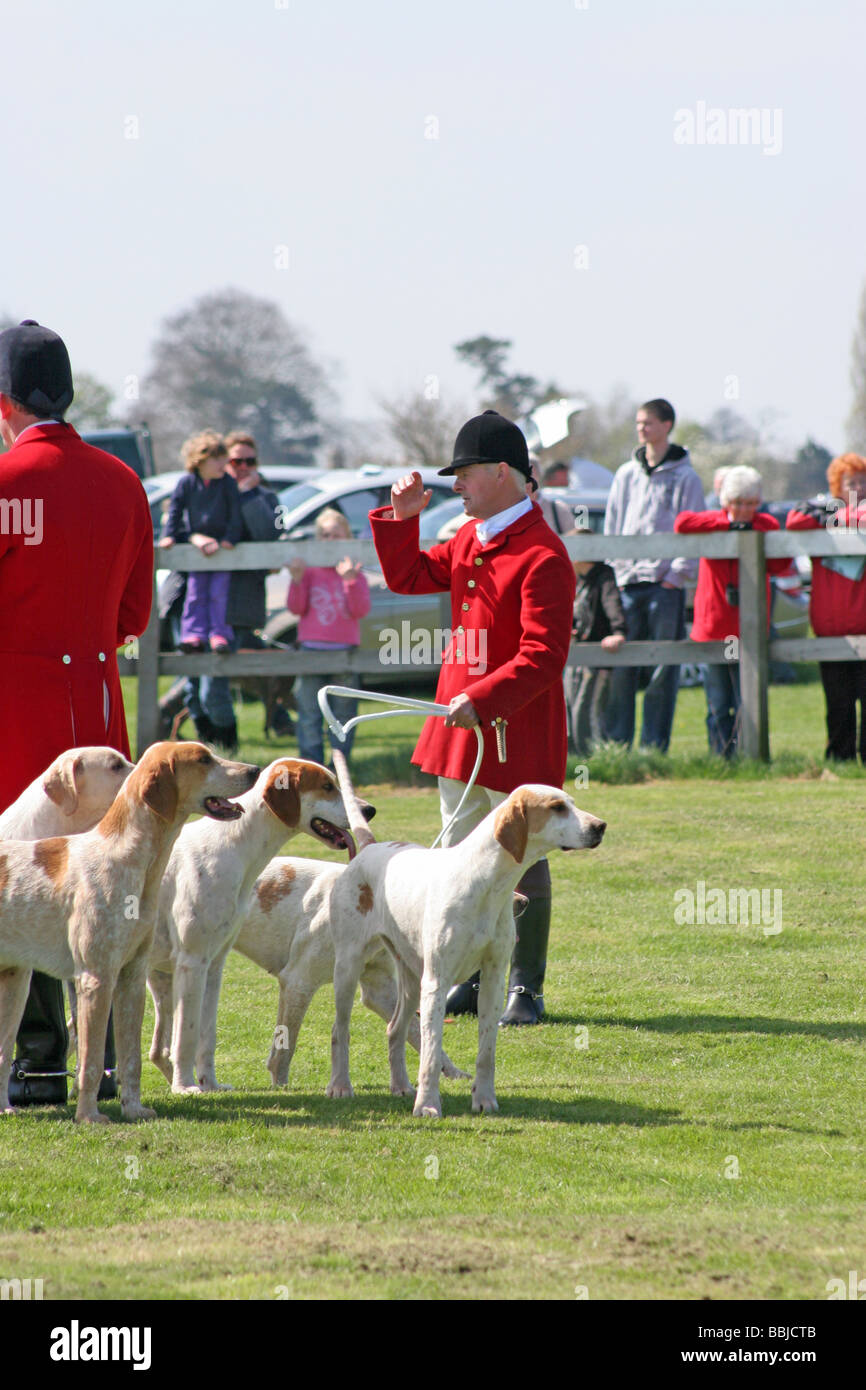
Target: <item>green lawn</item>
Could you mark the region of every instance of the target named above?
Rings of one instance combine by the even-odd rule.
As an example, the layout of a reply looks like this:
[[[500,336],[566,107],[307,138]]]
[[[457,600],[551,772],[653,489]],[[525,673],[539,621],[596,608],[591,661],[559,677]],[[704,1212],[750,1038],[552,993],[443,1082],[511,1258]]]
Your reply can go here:
[[[149,1125],[77,1130],[67,1111],[28,1111],[0,1127],[0,1277],[43,1277],[46,1297],[93,1298],[484,1298],[824,1299],[828,1280],[866,1269],[863,1156],[866,1001],[862,950],[863,874],[850,779],[806,774],[787,779],[659,779],[639,785],[608,785],[591,776],[575,799],[610,824],[599,851],[552,859],[555,908],[543,1028],[506,1031],[498,1045],[498,1117],[471,1116],[468,1081],[443,1083],[444,1122],[414,1120],[409,1101],[389,1097],[384,1025],[358,1008],[352,1020],[353,1101],[327,1101],[332,993],[322,989],[303,1028],[288,1091],[273,1092],[264,1067],[276,1008],[276,984],[241,956],[229,959],[221,1006],[217,1064],[235,1091],[198,1098],[173,1098],[157,1070],[145,1061],[143,1095],[160,1117]],[[782,931],[767,935],[760,925],[677,925],[675,894],[701,881],[709,888],[782,890]],[[773,691],[774,748],[820,765],[823,714],[820,686],[802,685]],[[430,789],[375,788],[379,837],[433,839],[438,801]],[[684,690],[677,715],[676,747],[701,752],[703,695]],[[446,1026],[446,1047],[458,1063],[472,1070],[475,1024],[461,1019]],[[358,749],[410,740],[400,722],[363,730]],[[245,735],[260,717],[252,706],[243,716],[245,755],[274,756]],[[301,838],[292,850],[332,858]]]

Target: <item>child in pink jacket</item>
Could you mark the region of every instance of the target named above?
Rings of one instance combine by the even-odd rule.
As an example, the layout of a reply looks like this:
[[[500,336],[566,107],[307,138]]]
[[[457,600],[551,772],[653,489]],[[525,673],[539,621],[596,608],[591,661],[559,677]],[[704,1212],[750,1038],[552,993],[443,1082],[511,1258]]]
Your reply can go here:
[[[291,579],[287,603],[289,610],[299,616],[298,637],[301,650],[345,651],[358,646],[360,639],[360,621],[370,610],[369,587],[359,565],[346,556],[333,567],[308,566],[298,558],[289,563]],[[297,733],[299,756],[324,764],[323,721],[317,698],[319,689],[326,684],[353,685],[355,681],[348,672],[327,675],[301,674],[295,678],[294,691],[297,708]],[[352,531],[346,518],[337,510],[329,508],[321,512],[316,521],[316,538],[320,540],[352,539]],[[330,703],[336,716],[343,725],[357,713],[358,700],[347,697],[334,697]],[[354,739],[354,728],[341,743],[332,737],[332,746],[339,747],[348,760]]]

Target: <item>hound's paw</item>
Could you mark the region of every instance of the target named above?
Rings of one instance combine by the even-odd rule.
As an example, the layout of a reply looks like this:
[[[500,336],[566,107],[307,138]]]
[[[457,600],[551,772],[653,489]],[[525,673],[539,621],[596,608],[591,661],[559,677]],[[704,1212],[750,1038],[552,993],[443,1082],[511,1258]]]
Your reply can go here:
[[[442,1119],[442,1112],[441,1103],[434,1101],[425,1103],[417,1101],[413,1110],[413,1117],[424,1118]]]
[[[156,1118],[156,1111],[139,1103],[129,1103],[121,1106],[123,1119],[129,1121],[144,1121],[151,1120]]]
[[[271,1084],[275,1087],[286,1087],[288,1084],[288,1078],[289,1070],[288,1065],[282,1066],[281,1063],[285,1058],[279,1056],[275,1057],[271,1056],[266,1063],[266,1067],[271,1077]]]
[[[78,1113],[75,1118],[76,1123],[85,1124],[100,1124],[105,1125],[111,1123],[110,1117],[99,1112],[78,1115]]]
[[[178,1095],[186,1095],[201,1094],[202,1090],[200,1086],[196,1084],[186,1085],[179,1083],[172,1083],[172,1093]]]
[[[10,1104],[8,1104],[0,1109],[0,1115],[15,1115],[18,1113],[17,1109]]]
[[[173,1077],[173,1073],[171,1061],[167,1054],[150,1055],[149,1059],[170,1083]]]
[[[325,1093],[328,1098],[354,1098],[354,1093],[353,1089],[350,1082],[340,1083],[331,1082],[328,1086]]]
[[[208,1079],[199,1079],[199,1087],[202,1092],[229,1091],[234,1090],[230,1083],[219,1083],[214,1079]]]
[[[415,1087],[408,1081],[404,1083],[397,1081],[390,1084],[390,1093],[396,1096],[411,1097],[415,1097]]]
[[[472,1075],[458,1068],[451,1060],[445,1060],[442,1065],[442,1074],[449,1079],[470,1080]]]
[[[493,1113],[499,1110],[498,1104],[494,1092],[480,1092],[476,1093],[473,1089],[471,1107],[473,1113],[485,1112],[486,1113]]]

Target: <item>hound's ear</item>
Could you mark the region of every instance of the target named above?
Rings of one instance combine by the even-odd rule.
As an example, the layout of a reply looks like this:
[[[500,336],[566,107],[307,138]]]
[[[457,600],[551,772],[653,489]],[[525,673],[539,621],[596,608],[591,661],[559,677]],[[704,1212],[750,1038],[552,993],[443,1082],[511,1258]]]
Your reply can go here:
[[[151,810],[166,822],[171,822],[175,816],[178,804],[178,791],[174,768],[170,760],[164,758],[156,767],[148,772],[141,793],[142,799]]]
[[[269,809],[290,829],[296,829],[300,820],[301,805],[299,789],[299,776],[297,770],[284,763],[271,777],[263,793],[263,800]]]
[[[494,838],[518,863],[522,863],[526,850],[528,835],[528,825],[524,806],[522,800],[512,795],[506,802],[502,803],[495,813],[494,822]]]
[[[81,770],[82,762],[80,755],[66,753],[50,771],[43,783],[43,789],[50,800],[56,804],[66,816],[71,816],[77,811],[79,802],[77,783],[77,777]]]

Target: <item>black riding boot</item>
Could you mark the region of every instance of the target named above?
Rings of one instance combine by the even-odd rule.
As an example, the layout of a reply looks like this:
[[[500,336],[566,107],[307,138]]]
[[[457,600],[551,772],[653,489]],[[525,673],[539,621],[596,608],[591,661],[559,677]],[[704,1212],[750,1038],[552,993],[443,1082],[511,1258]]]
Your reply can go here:
[[[28,998],[17,1037],[16,1054],[9,1082],[10,1103],[18,1106],[67,1103],[67,1057],[69,1041],[65,1018],[63,982],[37,972],[33,972]]]
[[[106,1036],[104,1059],[104,1072],[100,1082],[97,1096],[97,1100],[105,1100],[114,1099],[118,1096],[117,1073],[117,1064],[113,1023],[113,1009],[109,1014]]]
[[[212,724],[212,730],[211,741],[230,754],[236,753],[239,746],[238,731],[236,722],[234,718],[229,725],[218,725]]]
[[[216,731],[215,727],[207,715],[202,712],[193,718],[197,740],[202,742],[209,743],[216,741]]]
[[[452,1016],[463,1014],[478,1015],[478,996],[480,976],[480,972],[476,972],[468,981],[457,984],[449,991],[446,1001],[446,1014]]]
[[[506,1009],[499,1023],[499,1027],[531,1025],[541,1023],[544,1012],[543,991],[551,915],[550,879],[548,861],[542,860],[530,869],[518,885],[518,890],[526,895],[529,900],[517,924],[517,939],[512,957]]]

